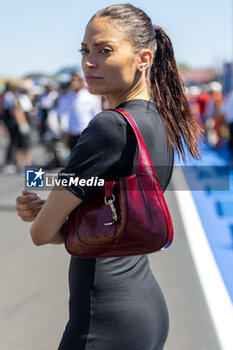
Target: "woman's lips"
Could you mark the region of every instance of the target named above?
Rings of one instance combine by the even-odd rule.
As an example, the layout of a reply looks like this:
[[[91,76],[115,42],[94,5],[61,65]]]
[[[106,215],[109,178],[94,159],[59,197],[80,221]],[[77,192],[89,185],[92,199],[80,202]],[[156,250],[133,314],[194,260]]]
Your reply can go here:
[[[98,81],[102,79],[101,77],[93,76],[89,75],[91,76],[85,76],[86,81],[89,82],[94,82]]]

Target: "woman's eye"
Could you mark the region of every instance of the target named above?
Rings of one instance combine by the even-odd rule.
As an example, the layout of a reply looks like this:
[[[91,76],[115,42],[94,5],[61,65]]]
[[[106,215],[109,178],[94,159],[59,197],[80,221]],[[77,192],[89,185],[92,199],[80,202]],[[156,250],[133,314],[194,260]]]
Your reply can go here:
[[[112,50],[108,48],[104,48],[99,52],[106,54],[111,52]]]
[[[83,48],[78,51],[82,54],[87,54],[88,52],[88,50]]]
[[[104,48],[100,50],[100,53],[107,54],[111,52],[112,50],[109,48]],[[82,55],[87,54],[90,52],[86,49],[82,48],[78,51],[82,54]]]

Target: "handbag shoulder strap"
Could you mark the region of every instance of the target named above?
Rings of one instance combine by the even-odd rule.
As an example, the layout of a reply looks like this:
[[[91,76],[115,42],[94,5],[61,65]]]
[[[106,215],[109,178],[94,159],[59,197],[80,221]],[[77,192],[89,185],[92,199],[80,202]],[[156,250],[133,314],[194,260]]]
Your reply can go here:
[[[128,122],[131,126],[133,130],[137,140],[138,148],[138,156],[137,173],[144,174],[148,174],[153,175],[157,177],[156,173],[147,148],[139,129],[135,121],[131,115],[127,112],[125,110],[119,109],[111,109],[115,111],[116,111],[122,115]]]

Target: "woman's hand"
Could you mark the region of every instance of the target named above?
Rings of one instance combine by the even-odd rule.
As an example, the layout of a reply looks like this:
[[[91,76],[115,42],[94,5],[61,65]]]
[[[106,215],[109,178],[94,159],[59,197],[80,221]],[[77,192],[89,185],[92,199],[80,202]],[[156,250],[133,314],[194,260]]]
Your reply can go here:
[[[31,226],[30,231],[31,236],[32,240],[35,245],[53,244],[57,244],[64,243],[64,234],[63,225],[69,215],[77,206],[81,204],[82,200],[75,195],[70,191],[61,185],[55,187],[50,193],[45,203],[42,208],[39,212]]]
[[[29,191],[23,190],[21,195],[16,198],[16,207],[17,213],[23,221],[28,222],[33,222],[39,212],[43,206],[46,201],[41,199],[37,194]]]

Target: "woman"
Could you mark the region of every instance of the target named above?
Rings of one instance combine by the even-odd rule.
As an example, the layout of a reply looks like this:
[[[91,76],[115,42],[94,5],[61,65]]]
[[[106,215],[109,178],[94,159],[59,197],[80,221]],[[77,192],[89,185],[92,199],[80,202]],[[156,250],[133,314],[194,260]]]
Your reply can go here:
[[[129,112],[135,120],[146,143],[163,189],[168,185],[172,170],[174,148],[184,159],[184,152],[181,139],[182,136],[189,152],[194,157],[199,158],[197,142],[200,136],[200,130],[189,109],[178,73],[170,40],[160,27],[153,26],[149,17],[142,11],[129,4],[111,6],[96,13],[87,25],[81,49],[82,57],[82,66],[89,89],[92,94],[103,95],[107,98],[109,108],[122,108]],[[71,258],[69,275],[70,293],[70,317],[59,346],[59,350],[159,350],[163,348],[168,332],[168,315],[165,301],[161,291],[150,269],[147,254],[129,257],[86,259]],[[112,180],[134,173],[137,161],[137,147],[134,135],[129,125],[117,112],[106,110],[94,117],[82,134],[63,173],[74,173],[81,178],[87,179],[92,176]],[[95,188],[72,186],[60,191],[52,191],[44,204],[38,196],[25,191],[17,200],[18,213],[24,221],[33,221],[30,232],[35,245],[64,243],[63,224],[72,210],[89,197]],[[148,91],[148,76],[150,81],[150,95]]]

